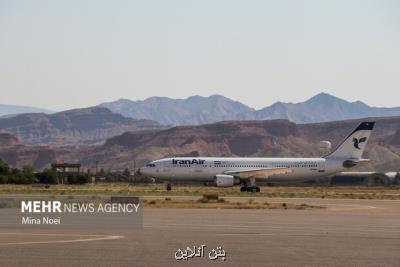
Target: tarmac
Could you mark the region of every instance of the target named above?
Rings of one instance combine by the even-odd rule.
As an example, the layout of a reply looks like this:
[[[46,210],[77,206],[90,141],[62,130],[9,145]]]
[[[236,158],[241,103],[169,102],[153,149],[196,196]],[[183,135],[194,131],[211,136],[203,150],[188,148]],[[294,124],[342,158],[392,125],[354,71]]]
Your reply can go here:
[[[248,266],[400,266],[400,201],[385,200],[325,199],[308,199],[252,198],[256,201],[282,202],[325,206],[325,209],[296,210],[194,209],[157,209],[149,208],[144,210],[143,229],[130,229],[123,227],[119,229],[112,229],[112,220],[97,221],[96,229],[39,229],[35,230],[0,228],[0,266],[163,266]],[[183,252],[189,247],[205,245],[203,257],[190,257],[185,260],[175,260],[175,254],[180,248]],[[218,247],[225,252],[224,261],[221,257],[211,260],[209,254]],[[249,198],[231,198],[235,200],[248,201]]]

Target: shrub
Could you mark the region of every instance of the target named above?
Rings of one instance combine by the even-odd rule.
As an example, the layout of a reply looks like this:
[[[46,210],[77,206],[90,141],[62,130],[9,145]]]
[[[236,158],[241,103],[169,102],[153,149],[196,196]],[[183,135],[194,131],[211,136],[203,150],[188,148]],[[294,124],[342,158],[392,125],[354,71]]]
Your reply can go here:
[[[203,203],[209,203],[209,199],[208,198],[204,198],[204,197],[200,199],[196,202]]]
[[[30,166],[24,166],[22,170],[22,171],[18,169],[12,169],[11,173],[8,176],[8,178],[7,183],[22,184],[31,184],[35,182],[36,182],[36,178],[34,174],[34,169]]]
[[[91,182],[90,181],[90,174],[86,173],[80,173],[77,179],[77,183],[79,184],[83,184]]]
[[[7,163],[5,163],[1,158],[0,160],[0,175],[6,175],[10,173],[10,169]]]
[[[40,173],[36,174],[36,176],[40,183],[51,184],[57,184],[58,182],[58,180],[55,172],[51,170],[45,169]]]
[[[8,176],[6,175],[0,175],[0,184],[4,184],[8,183]]]

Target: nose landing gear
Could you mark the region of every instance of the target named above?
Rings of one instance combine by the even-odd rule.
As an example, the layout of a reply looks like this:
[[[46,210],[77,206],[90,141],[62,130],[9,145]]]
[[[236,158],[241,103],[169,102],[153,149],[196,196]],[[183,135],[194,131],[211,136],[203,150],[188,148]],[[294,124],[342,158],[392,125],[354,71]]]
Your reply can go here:
[[[166,186],[166,190],[169,191],[173,190],[172,189],[171,184],[167,184]]]

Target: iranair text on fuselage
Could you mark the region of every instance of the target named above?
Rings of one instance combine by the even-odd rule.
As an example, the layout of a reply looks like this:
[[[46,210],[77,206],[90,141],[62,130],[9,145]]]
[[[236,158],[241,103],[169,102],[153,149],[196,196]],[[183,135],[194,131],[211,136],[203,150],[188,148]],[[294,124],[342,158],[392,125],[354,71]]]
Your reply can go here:
[[[192,164],[203,165],[205,162],[205,160],[199,159],[193,159],[182,160],[172,159],[172,164],[176,165],[180,164],[178,165],[194,165]]]

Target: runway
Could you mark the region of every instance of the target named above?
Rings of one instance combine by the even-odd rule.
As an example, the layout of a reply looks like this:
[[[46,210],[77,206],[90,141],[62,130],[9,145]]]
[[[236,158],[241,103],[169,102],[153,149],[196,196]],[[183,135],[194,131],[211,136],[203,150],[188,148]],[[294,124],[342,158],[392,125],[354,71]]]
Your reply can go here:
[[[26,230],[0,229],[0,266],[172,266],[203,265],[221,266],[400,266],[400,201],[380,200],[285,199],[267,198],[269,202],[301,203],[325,206],[327,209],[299,210],[180,209],[144,209],[144,229],[109,229],[110,221],[99,221],[96,230]],[[176,250],[206,244],[206,252],[221,245],[226,253],[226,260],[211,260],[207,257],[194,257],[184,261],[177,261],[174,256]],[[266,199],[253,198],[258,202]],[[244,202],[249,198],[242,198]]]

